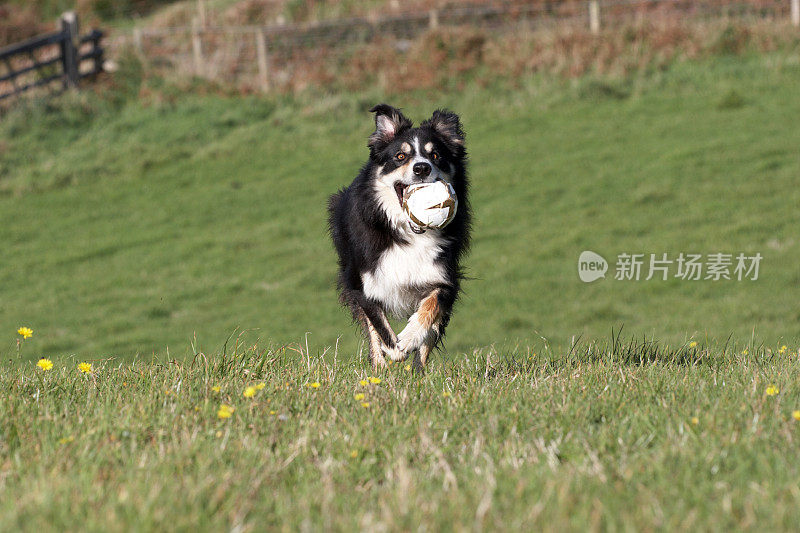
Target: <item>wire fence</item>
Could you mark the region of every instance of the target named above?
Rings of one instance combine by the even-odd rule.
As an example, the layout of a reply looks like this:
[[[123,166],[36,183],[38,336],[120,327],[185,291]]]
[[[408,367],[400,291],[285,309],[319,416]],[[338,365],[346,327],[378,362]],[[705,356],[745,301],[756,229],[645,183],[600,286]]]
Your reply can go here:
[[[764,21],[800,24],[800,0],[703,1],[691,0],[583,0],[555,2],[523,2],[452,7],[416,12],[295,24],[231,26],[202,24],[200,15],[189,26],[137,26],[129,30],[115,32],[107,43],[113,54],[125,48],[132,49],[151,66],[181,74],[246,85],[262,90],[285,86],[301,70],[309,70],[309,65],[326,61],[336,52],[356,54],[365,52],[358,45],[379,43],[401,53],[411,47],[413,40],[427,33],[451,29],[473,29],[493,34],[513,32],[533,32],[543,29],[571,30],[599,34],[629,25],[668,20],[681,23],[712,21]]]

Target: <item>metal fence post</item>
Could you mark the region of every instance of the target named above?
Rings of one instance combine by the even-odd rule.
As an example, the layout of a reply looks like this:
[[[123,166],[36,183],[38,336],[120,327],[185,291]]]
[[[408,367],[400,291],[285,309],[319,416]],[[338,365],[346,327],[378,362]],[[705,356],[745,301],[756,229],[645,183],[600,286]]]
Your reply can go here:
[[[64,71],[64,84],[65,88],[74,87],[78,87],[80,78],[78,59],[79,29],[77,16],[74,11],[64,12],[60,19],[60,23],[61,29],[64,34],[64,39],[61,45],[63,69]]]
[[[599,0],[589,0],[589,8],[590,30],[595,35],[599,34],[600,30],[600,9]]]

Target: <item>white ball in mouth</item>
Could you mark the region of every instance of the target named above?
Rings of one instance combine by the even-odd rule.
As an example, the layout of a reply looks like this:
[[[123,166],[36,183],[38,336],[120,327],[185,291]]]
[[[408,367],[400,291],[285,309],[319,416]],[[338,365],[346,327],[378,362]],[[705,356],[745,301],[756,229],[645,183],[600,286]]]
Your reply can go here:
[[[458,201],[454,189],[450,183],[440,180],[430,183],[419,183],[408,186],[403,192],[402,208],[408,217],[412,227],[418,229],[443,228],[453,220],[457,211]]]

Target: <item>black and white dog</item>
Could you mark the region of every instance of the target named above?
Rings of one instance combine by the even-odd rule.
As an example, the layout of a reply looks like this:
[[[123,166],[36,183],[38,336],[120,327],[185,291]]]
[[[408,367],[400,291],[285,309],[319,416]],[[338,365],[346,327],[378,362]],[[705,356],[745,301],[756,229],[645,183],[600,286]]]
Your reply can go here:
[[[370,110],[375,113],[376,130],[368,139],[369,159],[351,185],[334,194],[329,201],[329,228],[339,259],[338,285],[341,302],[349,307],[355,320],[363,327],[373,367],[386,366],[384,355],[398,362],[416,353],[415,366],[422,370],[431,351],[442,338],[460,289],[461,271],[459,263],[469,244],[470,217],[464,136],[458,115],[445,110],[438,110],[417,128],[397,109],[381,103]],[[419,230],[411,226],[401,206],[403,190],[412,183],[431,182],[443,180],[453,185],[458,201],[457,214],[451,223],[441,229]],[[395,336],[386,314],[408,321],[403,330]]]

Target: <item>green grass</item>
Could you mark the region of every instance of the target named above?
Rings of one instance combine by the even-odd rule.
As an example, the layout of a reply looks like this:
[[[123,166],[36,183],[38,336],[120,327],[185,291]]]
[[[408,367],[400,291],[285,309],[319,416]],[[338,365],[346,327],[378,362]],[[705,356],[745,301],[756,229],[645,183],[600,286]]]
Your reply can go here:
[[[59,361],[46,373],[34,368],[0,369],[0,530],[211,530],[497,530],[793,530],[800,519],[798,444],[800,424],[791,414],[800,407],[800,364],[796,350],[782,354],[753,349],[746,355],[717,347],[671,350],[647,345],[581,346],[569,354],[521,352],[511,359],[489,351],[458,355],[421,377],[396,364],[370,384],[365,360],[269,350],[232,340],[226,354],[205,355],[184,364],[97,362],[92,375],[79,374],[74,360]],[[219,419],[217,413],[221,404],[235,407],[232,418]],[[246,386],[265,385],[253,398],[242,397]]]
[[[444,104],[462,113],[470,145],[475,230],[466,291],[448,331],[447,346],[422,377],[393,364],[376,384],[360,385],[370,371],[347,315],[336,303],[334,255],[325,230],[325,197],[351,179],[362,163],[371,122],[365,109],[386,95],[232,98],[181,94],[171,86],[118,80],[142,100],[120,96],[93,103],[88,93],[21,107],[0,121],[0,354],[7,362],[0,375],[0,530],[412,530],[668,530],[793,529],[800,519],[797,452],[800,367],[798,324],[798,129],[800,70],[795,56],[776,54],[688,63],[635,81],[582,79],[571,85],[539,78],[445,95],[413,94],[390,99],[418,120]],[[578,281],[576,259],[587,248],[612,260],[618,253],[760,252],[764,257],[758,282]],[[29,325],[35,334],[18,345],[13,331]],[[45,373],[32,363],[44,354],[55,362]],[[222,403],[236,408],[228,420],[216,416]],[[261,382],[265,387],[249,400],[241,392]],[[90,376],[75,368],[83,360],[95,364]]]
[[[471,278],[448,331],[448,348],[453,354],[491,345],[501,351],[541,343],[567,347],[573,337],[598,338],[623,325],[627,333],[677,343],[691,337],[721,342],[730,336],[776,344],[797,342],[798,220],[800,161],[797,157],[800,68],[793,56],[771,55],[684,64],[636,82],[584,80],[568,85],[534,78],[512,90],[502,85],[447,95],[414,94],[390,99],[419,121],[444,104],[462,113],[470,154],[475,227],[473,251],[465,263]],[[0,322],[9,333],[24,324],[35,329],[29,357],[165,355],[184,358],[195,335],[198,348],[214,351],[235,328],[257,331],[259,337],[279,345],[300,341],[308,331],[314,349],[333,345],[340,336],[344,354],[356,351],[358,339],[335,298],[335,258],[325,227],[325,198],[353,178],[366,156],[365,140],[372,128],[366,108],[386,95],[243,98],[185,95],[170,87],[150,87],[145,103],[91,104],[87,95],[29,107],[6,116],[0,126],[0,232],[4,266],[0,271]],[[616,255],[620,253],[759,252],[764,256],[757,282],[615,281],[612,277]],[[612,261],[608,279],[585,285],[577,278],[577,257],[588,248]]]

